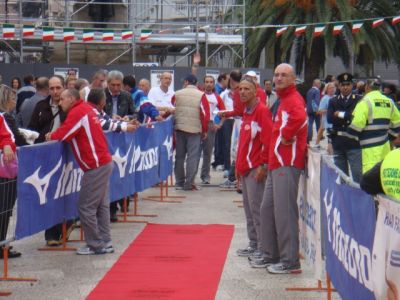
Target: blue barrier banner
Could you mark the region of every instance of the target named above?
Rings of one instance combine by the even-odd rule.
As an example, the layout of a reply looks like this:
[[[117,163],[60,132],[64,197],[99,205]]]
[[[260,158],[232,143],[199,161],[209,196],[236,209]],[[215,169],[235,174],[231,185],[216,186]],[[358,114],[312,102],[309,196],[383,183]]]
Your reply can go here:
[[[18,152],[19,166],[19,172],[17,182],[17,193],[18,197],[16,235],[16,240],[34,234],[61,222],[65,219],[71,219],[78,216],[76,204],[80,189],[83,172],[76,163],[69,145],[65,143],[58,143],[54,142],[20,148]],[[172,171],[172,119],[155,124],[151,128],[141,127],[134,133],[107,133],[110,152],[112,155],[114,168],[110,180],[110,201],[115,201],[130,195],[136,192],[140,192],[156,184],[170,175]]]
[[[325,163],[322,163],[321,170],[321,205],[323,226],[325,239],[326,269],[335,287],[343,299],[374,299],[371,269],[371,256],[373,244],[375,228],[375,209],[372,197],[368,195],[359,189],[351,187],[345,183],[341,183],[337,173]]]

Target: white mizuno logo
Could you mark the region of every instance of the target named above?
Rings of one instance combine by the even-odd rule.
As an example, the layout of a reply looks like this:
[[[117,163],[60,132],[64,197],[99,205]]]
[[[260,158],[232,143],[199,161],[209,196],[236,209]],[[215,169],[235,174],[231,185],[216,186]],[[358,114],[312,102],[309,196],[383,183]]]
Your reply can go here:
[[[120,177],[121,178],[125,177],[125,174],[128,160],[128,156],[130,152],[132,144],[130,144],[125,156],[121,156],[119,152],[119,148],[117,149],[115,153],[112,157],[113,160],[117,165],[119,171]]]
[[[165,142],[164,140],[163,146],[165,146],[167,150],[168,155],[168,159],[169,161],[172,157],[173,153],[172,141],[172,137],[170,136],[168,137],[166,137]]]
[[[38,194],[40,202],[40,206],[46,203],[46,195],[49,185],[51,177],[55,174],[60,167],[62,162],[62,161],[61,157],[60,159],[55,167],[48,173],[43,177],[41,178],[39,177],[39,173],[42,166],[41,166],[31,175],[25,179],[24,183],[27,183],[33,185],[33,186],[36,190]]]

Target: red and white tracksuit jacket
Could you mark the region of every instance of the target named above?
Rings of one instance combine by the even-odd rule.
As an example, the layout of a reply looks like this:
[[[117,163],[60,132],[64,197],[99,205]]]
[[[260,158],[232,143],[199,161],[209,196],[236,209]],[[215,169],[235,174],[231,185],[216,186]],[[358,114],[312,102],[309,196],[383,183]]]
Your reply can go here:
[[[273,124],[272,134],[269,152],[269,169],[272,170],[285,166],[292,166],[299,169],[304,169],[305,165],[305,160],[307,145],[307,119],[305,102],[301,95],[298,92],[294,85],[282,90],[276,92],[281,101]],[[292,143],[288,145],[281,144],[282,138]]]
[[[209,94],[205,92],[202,97],[202,98],[201,102],[203,103],[204,102],[204,98],[208,101],[209,105],[210,115],[210,121],[213,121],[213,115],[216,108],[219,110],[225,110],[225,106],[221,97],[216,93],[211,93]]]
[[[78,100],[73,106],[69,112],[66,119],[58,129],[50,135],[51,140],[60,140],[70,142],[76,159],[83,172],[108,164],[112,159],[108,149],[107,141],[102,129],[99,119],[94,111],[92,106],[82,100]]]
[[[15,143],[14,136],[2,114],[0,114],[0,149],[2,149],[7,145],[11,146],[11,147],[14,152],[16,151],[16,147]]]
[[[239,86],[233,91],[232,95],[233,105],[233,111],[229,111],[224,114],[226,118],[228,118],[238,116],[242,116],[243,113],[246,108],[245,104],[243,104],[240,100]],[[261,87],[257,85],[256,98],[257,96],[258,101],[265,105],[266,105],[266,96],[265,92]]]
[[[242,123],[239,138],[236,165],[237,172],[241,175],[245,175],[252,169],[264,164],[268,164],[269,157],[268,156],[272,127],[272,117],[268,108],[263,103],[258,102],[251,112],[244,110],[242,118]]]

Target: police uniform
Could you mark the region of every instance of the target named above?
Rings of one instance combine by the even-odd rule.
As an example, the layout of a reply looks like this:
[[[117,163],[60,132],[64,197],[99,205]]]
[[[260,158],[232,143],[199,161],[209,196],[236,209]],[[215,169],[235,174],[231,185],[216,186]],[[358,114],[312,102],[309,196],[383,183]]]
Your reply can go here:
[[[362,172],[364,173],[371,169],[376,164],[384,159],[391,149],[389,140],[397,137],[400,131],[400,114],[393,101],[384,95],[378,90],[372,90],[366,94],[356,106],[353,112],[353,118],[351,123],[348,128],[348,133],[359,141],[362,151]],[[378,88],[380,84],[377,80],[373,85]]]
[[[335,164],[345,173],[349,176],[349,164],[354,181],[359,182],[361,177],[361,151],[359,142],[347,133],[347,127],[350,125],[352,117],[352,113],[355,107],[361,98],[361,97],[351,92],[347,97],[341,94],[334,97],[329,102],[327,113],[327,119],[328,123],[332,124],[332,128],[329,131],[329,137],[331,138]],[[348,73],[343,73],[338,76],[339,84],[352,84],[352,75]],[[335,115],[336,111],[339,114]]]

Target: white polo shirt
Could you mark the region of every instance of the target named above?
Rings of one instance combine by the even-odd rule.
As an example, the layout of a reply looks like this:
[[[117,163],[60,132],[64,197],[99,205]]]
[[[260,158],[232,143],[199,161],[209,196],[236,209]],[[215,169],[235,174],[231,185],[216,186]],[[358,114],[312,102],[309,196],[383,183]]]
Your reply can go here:
[[[162,91],[160,87],[155,87],[150,89],[148,96],[148,98],[154,106],[159,107],[167,107],[172,108],[174,107],[171,102],[171,100],[174,95],[174,91],[173,91],[169,89],[166,93]]]

